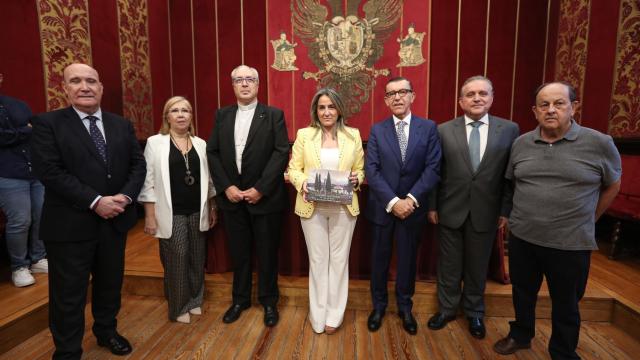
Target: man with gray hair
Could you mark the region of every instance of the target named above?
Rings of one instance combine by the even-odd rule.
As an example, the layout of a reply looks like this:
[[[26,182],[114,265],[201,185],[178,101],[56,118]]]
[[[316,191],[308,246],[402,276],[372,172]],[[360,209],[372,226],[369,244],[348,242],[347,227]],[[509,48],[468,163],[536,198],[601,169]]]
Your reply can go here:
[[[488,114],[494,98],[492,82],[484,76],[473,76],[466,80],[461,87],[458,102],[465,114],[438,126],[442,148],[441,183],[429,200],[428,220],[439,227],[439,251],[437,271],[439,310],[428,322],[428,327],[433,330],[441,329],[450,321],[454,319],[461,301],[469,323],[469,330],[472,336],[481,339],[485,337],[484,316],[484,294],[488,265],[497,230],[505,226],[510,208],[510,197],[503,176],[509,156],[511,145],[520,132],[517,124]]]
[[[233,281],[232,304],[223,317],[223,322],[231,323],[237,320],[243,311],[251,305],[252,272],[251,249],[254,242],[258,261],[258,299],[264,308],[264,324],[270,327],[278,323],[277,301],[279,296],[277,280],[278,270],[277,258],[282,226],[282,212],[289,206],[285,187],[284,176],[289,154],[289,144],[283,111],[258,102],[259,77],[256,69],[241,64],[231,72],[231,81],[238,103],[217,110],[215,117],[215,127],[208,141],[207,152],[213,182],[218,192],[217,203],[222,211],[234,273]]]
[[[521,136],[514,142],[505,176],[514,186],[513,209],[510,215],[509,266],[511,277],[515,321],[510,321],[510,333],[493,346],[497,353],[505,355],[531,347],[531,340],[535,335],[535,312],[537,297],[544,276],[547,283],[552,304],[552,330],[548,348],[552,359],[580,359],[575,350],[578,344],[580,325],[579,302],[584,294],[587,283],[591,251],[597,249],[595,238],[595,223],[618,193],[620,187],[621,159],[611,137],[579,125],[573,118],[578,101],[573,86],[563,82],[545,83],[537,89],[533,111],[539,123],[537,128]]]

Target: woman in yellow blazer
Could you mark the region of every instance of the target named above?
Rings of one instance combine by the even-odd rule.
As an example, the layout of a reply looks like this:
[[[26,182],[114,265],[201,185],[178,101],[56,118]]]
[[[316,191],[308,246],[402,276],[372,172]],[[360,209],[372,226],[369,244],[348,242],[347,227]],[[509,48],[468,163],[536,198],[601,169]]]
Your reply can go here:
[[[145,207],[145,233],[157,237],[159,241],[160,255],[164,270],[164,287],[169,309],[169,320],[184,323],[190,323],[190,314],[197,315],[202,313],[201,307],[204,293],[204,265],[206,257],[206,241],[205,234],[216,222],[217,218],[214,199],[215,193],[208,166],[205,141],[194,135],[192,107],[184,97],[176,96],[169,99],[164,106],[162,126],[158,134],[148,138],[144,153],[147,164],[146,179],[138,199]]]
[[[311,121],[309,127],[298,130],[289,165],[289,179],[298,192],[296,200],[295,213],[300,216],[310,262],[309,287],[310,309],[310,319],[313,330],[317,333],[333,334],[342,323],[348,295],[348,263],[351,241],[356,222],[356,217],[360,213],[357,195],[354,194],[352,203],[347,205],[325,202],[311,202],[306,200],[308,174],[311,169],[323,169],[345,171],[350,171],[349,178],[356,192],[364,179],[364,155],[359,129],[347,127],[344,117],[344,104],[334,89],[324,88],[318,91],[313,98],[311,106]]]

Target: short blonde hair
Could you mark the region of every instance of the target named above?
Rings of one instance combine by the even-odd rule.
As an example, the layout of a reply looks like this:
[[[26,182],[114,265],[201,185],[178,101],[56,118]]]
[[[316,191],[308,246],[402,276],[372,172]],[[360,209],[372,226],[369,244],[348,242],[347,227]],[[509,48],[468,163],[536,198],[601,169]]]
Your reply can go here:
[[[191,119],[189,127],[189,131],[190,135],[194,135],[195,130],[193,125],[194,119],[194,114],[192,106],[186,98],[182,96],[174,96],[169,98],[165,104],[163,109],[162,124],[159,133],[163,135],[169,134],[170,126],[168,122],[168,117],[170,109],[176,104],[180,102],[186,102],[186,106],[189,110],[191,114]]]

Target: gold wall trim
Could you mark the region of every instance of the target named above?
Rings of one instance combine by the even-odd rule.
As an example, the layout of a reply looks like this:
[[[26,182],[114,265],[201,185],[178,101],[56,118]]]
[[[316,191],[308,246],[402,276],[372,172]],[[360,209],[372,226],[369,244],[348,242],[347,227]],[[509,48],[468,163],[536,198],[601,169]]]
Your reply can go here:
[[[123,115],[133,122],[138,137],[146,138],[154,133],[152,98],[152,82],[150,66],[148,19],[148,11],[147,0],[117,0],[118,23],[123,106]]]
[[[561,0],[560,7],[558,35],[558,41],[556,52],[555,79],[569,82],[577,89],[579,98],[583,96],[583,91],[586,69],[588,46],[589,21],[590,11],[590,0]],[[581,118],[581,110],[579,106],[574,115],[575,120],[580,124]]]
[[[548,53],[549,33],[549,29],[551,20],[550,15],[551,17],[551,4],[553,0],[548,0],[547,5],[547,14],[546,21],[545,38],[544,55],[543,64],[542,79],[541,83],[545,83],[546,81],[546,75],[547,59]]]
[[[216,75],[217,73],[216,79],[217,85],[216,83],[217,89],[217,108],[221,108],[220,74],[220,63],[219,59],[220,57],[219,32],[218,25],[219,21],[218,16],[218,0],[215,0],[215,28],[216,50]]]
[[[487,5],[486,27],[485,38],[485,46],[484,63],[484,67],[483,74],[486,78],[487,73],[488,61],[488,51],[489,43],[490,21],[491,0],[488,0]]]
[[[240,29],[241,35],[241,60],[242,64],[245,64],[244,47],[244,16],[243,5],[244,1],[240,0],[240,19],[241,31]]]
[[[462,0],[458,0],[457,28],[457,34],[456,57],[456,69],[454,99],[454,106],[453,117],[457,117],[458,101],[458,95],[457,97],[458,92],[459,74],[460,52],[460,40],[461,18],[461,6]]]
[[[193,89],[193,114],[192,118],[196,136],[199,132],[198,127],[198,106],[197,85],[196,81],[197,77],[195,53],[195,30],[194,25],[193,4],[193,0],[190,0],[190,10],[191,32],[192,58],[192,67]]]
[[[637,25],[640,21],[640,3],[636,0],[621,0],[618,24],[616,54],[614,70],[608,131],[611,136],[622,138],[640,138],[640,80],[634,73],[640,66],[640,45],[637,40]]]
[[[516,28],[514,46],[513,66],[512,73],[511,101],[510,112],[510,119],[513,120],[514,105],[515,97],[515,79],[517,64],[518,42],[519,28],[520,6],[520,0],[517,1],[516,18]]]
[[[46,106],[47,112],[67,106],[67,101],[61,85],[63,81],[63,70],[67,65],[78,62],[92,65],[90,27],[90,23],[87,0],[74,1],[46,0],[36,0],[41,44],[41,54],[44,71]]]

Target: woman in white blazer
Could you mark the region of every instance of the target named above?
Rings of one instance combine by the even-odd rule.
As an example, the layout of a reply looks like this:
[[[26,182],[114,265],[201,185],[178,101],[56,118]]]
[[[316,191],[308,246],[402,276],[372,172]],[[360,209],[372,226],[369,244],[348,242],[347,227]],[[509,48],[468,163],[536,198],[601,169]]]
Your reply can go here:
[[[326,202],[307,202],[307,181],[310,170],[319,169],[346,171],[350,173],[349,179],[355,191],[359,190],[359,185],[364,181],[364,156],[360,134],[358,129],[346,126],[346,121],[343,116],[345,107],[337,92],[329,88],[322,88],[314,96],[311,106],[311,121],[309,127],[298,130],[289,165],[289,179],[298,192],[296,200],[295,213],[299,215],[307,246],[310,264],[309,277],[310,320],[313,330],[318,333],[334,334],[342,323],[348,295],[348,262],[351,242],[357,216],[360,212],[357,195],[353,194],[352,203],[345,205]]]
[[[190,323],[190,314],[200,316],[204,290],[204,265],[206,257],[206,239],[205,234],[216,222],[215,193],[208,166],[205,141],[193,135],[193,112],[191,104],[183,97],[177,96],[169,99],[164,106],[162,126],[158,134],[148,138],[144,153],[147,164],[146,179],[138,199],[145,207],[145,233],[153,235],[159,239],[160,255],[165,273],[164,282],[165,296],[168,302],[170,320],[185,323]]]

